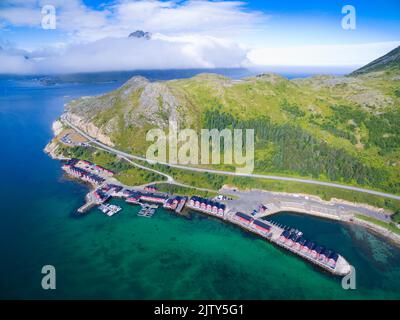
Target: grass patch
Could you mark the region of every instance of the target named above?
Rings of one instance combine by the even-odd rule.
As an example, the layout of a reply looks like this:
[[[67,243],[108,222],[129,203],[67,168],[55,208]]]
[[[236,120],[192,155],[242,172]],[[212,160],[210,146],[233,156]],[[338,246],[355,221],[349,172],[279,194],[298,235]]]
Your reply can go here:
[[[398,209],[395,214],[394,213],[391,217],[392,221],[399,224],[400,222],[400,209]]]
[[[140,185],[157,181],[164,181],[165,177],[149,171],[132,166],[131,167],[131,168],[122,172],[121,172],[114,176],[114,177],[122,183],[131,186]]]
[[[195,195],[200,196],[206,198],[210,198],[214,197],[218,195],[218,193],[211,192],[185,187],[166,183],[162,183],[160,184],[156,184],[157,189],[162,192],[184,196],[193,196]]]

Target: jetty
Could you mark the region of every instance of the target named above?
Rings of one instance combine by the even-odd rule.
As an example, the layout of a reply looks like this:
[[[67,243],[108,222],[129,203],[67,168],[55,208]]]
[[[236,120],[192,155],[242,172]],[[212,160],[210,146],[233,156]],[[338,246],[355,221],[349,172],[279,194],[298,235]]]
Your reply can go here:
[[[249,215],[241,212],[227,214],[227,220],[250,232],[254,233],[264,238],[270,242],[290,252],[335,275],[343,276],[351,272],[351,267],[344,257],[333,251],[323,247],[310,240],[305,239],[299,230],[285,226],[281,226],[272,223],[266,220],[256,219]]]
[[[187,206],[191,209],[196,211],[214,216],[230,222],[237,225],[242,228],[257,235],[278,246],[289,251],[294,254],[335,275],[343,276],[351,272],[351,265],[340,255],[333,251],[320,246],[309,240],[305,239],[300,231],[293,228],[283,227],[262,219],[256,218],[262,212],[267,210],[267,207],[259,204],[258,209],[253,210],[250,214],[228,210],[226,206],[217,202],[199,197],[192,197],[188,202]]]

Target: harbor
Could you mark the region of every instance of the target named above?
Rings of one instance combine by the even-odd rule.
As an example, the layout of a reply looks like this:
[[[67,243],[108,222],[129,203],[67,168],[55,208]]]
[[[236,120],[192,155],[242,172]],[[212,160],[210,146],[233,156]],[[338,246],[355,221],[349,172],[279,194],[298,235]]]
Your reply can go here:
[[[194,211],[211,216],[236,225],[243,229],[260,237],[282,249],[286,250],[293,254],[334,275],[343,276],[351,272],[351,267],[344,257],[334,251],[317,244],[311,240],[305,238],[302,232],[294,228],[280,225],[264,219],[279,210],[270,204],[266,205],[255,201],[253,207],[240,211],[235,207],[237,201],[220,195],[212,199],[203,198],[198,196],[187,197],[168,194],[157,190],[156,186],[150,185],[132,188],[109,182],[113,175],[112,172],[97,165],[77,159],[72,159],[63,166],[63,170],[68,174],[89,184],[94,188],[86,196],[86,203],[77,211],[81,214],[96,206],[108,216],[112,216],[122,209],[118,206],[105,203],[113,197],[124,199],[126,203],[142,206],[136,216],[150,218],[155,214],[159,206],[179,214],[185,209]]]

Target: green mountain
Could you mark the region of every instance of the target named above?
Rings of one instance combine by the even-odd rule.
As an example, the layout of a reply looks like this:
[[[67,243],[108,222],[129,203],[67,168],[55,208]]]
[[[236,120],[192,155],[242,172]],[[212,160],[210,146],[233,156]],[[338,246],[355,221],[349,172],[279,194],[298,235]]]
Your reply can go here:
[[[153,82],[141,77],[132,78],[117,90],[98,97],[85,97],[71,102],[66,110],[75,124],[104,142],[134,154],[144,155],[151,142],[145,142],[146,131],[153,127],[168,129],[168,119],[175,120],[180,128],[192,128],[198,130],[202,128],[255,128],[256,137],[255,172],[307,177],[369,187],[400,194],[400,89],[399,85],[400,73],[398,68],[392,68],[395,59],[387,56],[355,72],[358,76],[319,76],[289,80],[276,74],[266,74],[234,81],[216,74],[201,74],[189,79]],[[361,72],[364,68],[381,70],[385,67],[386,72]],[[225,165],[224,169],[235,169]],[[398,49],[393,55],[398,55]]]
[[[392,69],[396,69],[399,70],[400,68],[400,46],[399,46],[385,55],[375,60],[361,68],[353,72],[352,75],[357,75],[367,73],[369,72],[384,71]]]

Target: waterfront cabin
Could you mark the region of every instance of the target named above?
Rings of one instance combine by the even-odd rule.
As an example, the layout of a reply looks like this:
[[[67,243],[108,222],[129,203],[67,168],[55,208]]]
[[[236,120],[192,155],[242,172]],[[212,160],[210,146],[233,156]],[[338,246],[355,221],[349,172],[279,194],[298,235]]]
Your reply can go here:
[[[206,201],[206,210],[210,212],[212,211],[212,202],[210,201]]]
[[[315,244],[313,242],[309,241],[307,241],[307,243],[305,245],[303,250],[301,251],[308,254],[311,254],[314,248],[315,248]]]
[[[140,197],[141,200],[151,202],[160,203],[164,203],[166,199],[166,197],[161,195],[151,194],[153,193],[149,193],[145,194],[142,194]]]
[[[217,204],[218,209],[218,213],[219,215],[223,215],[225,211],[226,207],[224,204]]]
[[[98,176],[93,174],[87,173],[88,174],[84,174],[82,178],[87,181],[91,183],[99,185],[105,181],[106,180]]]
[[[192,196],[189,201],[189,206],[190,206],[198,208],[200,207],[200,198],[197,196]]]
[[[267,224],[266,223],[261,221],[262,220],[254,220],[253,223],[253,228],[265,234],[269,233],[271,229],[271,227]]]
[[[71,160],[66,161],[66,165],[74,166],[79,160],[80,159],[74,158],[69,159]]]
[[[123,187],[118,185],[112,184],[107,184],[106,186],[108,187],[109,191],[116,193],[120,192],[123,188]]]
[[[178,196],[174,198],[168,198],[164,203],[163,207],[171,210],[175,210],[180,202],[184,201],[184,198]]]
[[[327,261],[327,258],[330,252],[327,249],[323,248],[321,252],[318,255],[318,260],[324,263],[328,262]]]
[[[313,258],[315,259],[316,258],[318,254],[316,250],[318,247],[318,246],[314,244],[314,245],[313,249],[309,250],[309,255]]]
[[[332,268],[334,269],[339,256],[336,252],[332,252],[328,257],[328,265]]]
[[[290,247],[293,245],[296,238],[296,235],[292,233],[290,233],[288,238],[286,239],[285,244]]]
[[[157,191],[157,189],[154,185],[151,185],[144,187],[144,190],[151,192],[153,192]]]
[[[299,251],[303,250],[304,247],[307,241],[306,239],[302,238],[300,238],[298,244],[298,249],[297,247],[295,248]]]
[[[249,216],[241,212],[236,212],[235,217],[234,215],[235,220],[236,220],[245,224],[248,225],[253,219]]]
[[[173,201],[176,199],[170,198],[169,198],[164,202],[163,207],[167,209],[174,210],[176,207],[176,203],[178,203]]]
[[[110,186],[112,185],[106,184],[102,187],[102,191],[106,192],[110,191],[112,187]]]
[[[299,249],[300,251],[301,245],[300,241],[303,239],[301,237],[297,237],[295,242],[293,248],[298,251]]]
[[[102,203],[109,199],[110,196],[101,191],[101,190],[98,189],[94,191],[93,194],[95,198],[98,202]]]
[[[316,246],[316,247],[311,253],[312,258],[317,259],[318,259],[320,254],[324,251],[324,248],[321,246]]]
[[[289,231],[285,230],[281,233],[279,240],[283,243],[286,241],[290,234]]]
[[[194,200],[195,197],[191,197],[189,200],[188,206],[189,205],[190,206],[194,206],[195,202],[195,198]]]
[[[129,196],[127,197],[126,201],[127,203],[131,203],[135,204],[139,203],[140,197],[141,197],[141,193],[137,192],[131,192]]]
[[[328,249],[325,249],[324,254],[324,256],[322,258],[322,262],[323,262],[327,264],[329,259],[330,254],[331,256],[332,251]]]
[[[127,197],[131,196],[134,192],[132,190],[126,189],[122,192],[123,197]]]

